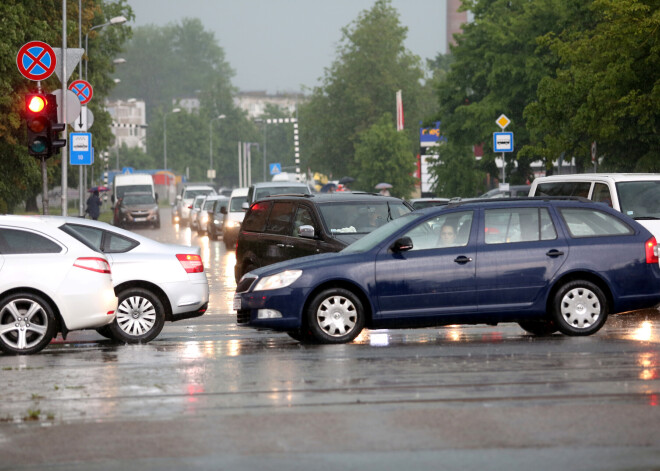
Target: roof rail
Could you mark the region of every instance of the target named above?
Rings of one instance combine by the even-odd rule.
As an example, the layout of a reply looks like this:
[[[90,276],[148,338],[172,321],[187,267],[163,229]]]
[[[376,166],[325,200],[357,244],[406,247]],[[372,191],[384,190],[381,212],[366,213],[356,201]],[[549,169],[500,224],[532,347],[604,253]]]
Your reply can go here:
[[[567,201],[594,202],[587,198],[579,196],[539,196],[529,197],[524,197],[489,198],[469,198],[464,200],[459,197],[452,198],[447,205],[451,207],[473,203],[496,203],[506,201],[540,201],[538,200],[547,201]]]

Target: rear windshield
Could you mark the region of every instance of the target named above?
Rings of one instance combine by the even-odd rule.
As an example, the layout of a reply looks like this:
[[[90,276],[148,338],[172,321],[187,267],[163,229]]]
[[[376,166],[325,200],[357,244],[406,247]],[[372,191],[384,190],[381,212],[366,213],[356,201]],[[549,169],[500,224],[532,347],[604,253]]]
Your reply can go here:
[[[660,181],[631,181],[629,182],[620,182],[616,184],[621,212],[631,217],[638,219],[656,219],[660,218]]]
[[[333,234],[350,233],[366,234],[371,232],[375,229],[411,211],[403,202],[392,201],[366,202],[363,201],[359,202],[336,202],[319,204],[319,210],[328,230]]]
[[[193,199],[197,196],[201,195],[205,195],[205,196],[213,192],[213,190],[209,189],[199,189],[195,190],[191,189],[192,190],[185,190],[183,197],[183,199]]]
[[[253,201],[256,201],[263,198],[268,196],[288,194],[310,194],[310,189],[306,186],[284,186],[260,188],[255,188],[254,198]]]

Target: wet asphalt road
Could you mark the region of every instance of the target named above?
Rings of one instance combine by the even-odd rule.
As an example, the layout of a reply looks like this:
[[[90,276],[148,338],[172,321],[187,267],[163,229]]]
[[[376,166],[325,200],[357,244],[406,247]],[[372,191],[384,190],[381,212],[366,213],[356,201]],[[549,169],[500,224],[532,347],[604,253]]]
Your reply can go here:
[[[660,469],[660,316],[655,310],[610,317],[605,327],[593,337],[573,338],[557,335],[539,340],[526,334],[516,325],[451,327],[411,330],[365,331],[353,344],[334,346],[302,346],[285,335],[237,327],[232,309],[234,255],[219,242],[191,234],[190,230],[163,224],[161,231],[139,231],[158,240],[200,246],[211,289],[210,309],[204,317],[167,324],[159,337],[147,345],[116,345],[92,332],[74,332],[64,342],[60,337],[39,354],[31,356],[0,356],[0,469],[22,470],[153,469],[266,470],[383,469],[632,470]]]

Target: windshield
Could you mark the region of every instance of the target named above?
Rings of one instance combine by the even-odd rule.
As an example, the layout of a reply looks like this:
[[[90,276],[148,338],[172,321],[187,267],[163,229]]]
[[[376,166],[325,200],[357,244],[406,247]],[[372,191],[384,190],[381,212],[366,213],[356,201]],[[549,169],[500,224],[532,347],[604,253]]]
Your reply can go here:
[[[410,212],[410,210],[403,202],[389,201],[370,202],[358,201],[350,202],[332,202],[319,204],[319,209],[329,231],[333,234],[349,233],[366,234],[394,219]]]
[[[384,240],[388,238],[404,226],[414,220],[425,216],[421,213],[413,212],[402,216],[374,230],[370,233],[348,246],[341,251],[343,253],[354,253],[367,251],[372,249],[378,245]]]
[[[204,204],[202,209],[205,211],[210,211],[214,208],[213,207],[215,200],[205,200]]]
[[[242,196],[238,197],[233,197],[231,200],[230,207],[230,211],[233,212],[240,212],[245,210],[242,208],[243,202],[244,204],[247,200],[247,196]]]
[[[660,218],[660,181],[631,181],[627,182],[620,182],[616,184],[621,212],[636,219],[653,219]]]
[[[150,194],[125,194],[123,201],[124,205],[130,205],[151,204],[155,204],[155,198]]]
[[[213,193],[213,189],[200,189],[194,190],[190,189],[192,190],[186,190],[184,194],[183,199],[193,199],[197,196],[202,195],[206,196],[207,195]]]

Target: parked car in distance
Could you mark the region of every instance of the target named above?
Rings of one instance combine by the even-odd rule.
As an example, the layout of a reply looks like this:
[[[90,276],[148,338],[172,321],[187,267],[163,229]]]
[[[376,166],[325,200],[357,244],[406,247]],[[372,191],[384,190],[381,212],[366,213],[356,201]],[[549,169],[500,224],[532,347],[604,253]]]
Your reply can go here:
[[[412,211],[412,207],[405,202],[397,198],[368,193],[346,193],[303,195],[273,196],[255,202],[247,212],[239,233],[236,254],[235,277],[237,281],[246,273],[256,268],[286,260],[326,252],[337,252],[377,228],[392,220]]]
[[[117,202],[118,207],[115,213],[116,217],[115,225],[124,228],[136,226],[150,226],[157,229],[160,228],[160,213],[158,204],[151,192],[132,192],[128,193],[124,193],[122,198]]]
[[[246,202],[243,206],[246,210],[256,201],[272,195],[295,194],[311,194],[312,192],[308,184],[307,183],[287,181],[272,181],[270,182],[263,182],[252,184],[249,188]]]
[[[197,223],[197,232],[199,236],[201,236],[207,233],[210,219],[211,217],[209,213],[213,214],[212,213],[215,202],[218,198],[225,198],[218,195],[208,195],[203,201],[200,210],[197,214],[195,218]]]
[[[415,210],[435,206],[442,206],[448,204],[450,200],[449,198],[438,198],[432,197],[434,198],[415,198],[408,201],[412,206]]]
[[[621,173],[597,174],[576,174],[539,177],[533,181],[528,196],[581,196],[607,205],[631,217],[644,226],[660,241],[660,174]]]
[[[112,267],[112,281],[119,300],[116,320],[107,326],[96,329],[102,335],[123,343],[146,343],[153,339],[161,332],[165,321],[176,321],[204,315],[208,306],[209,296],[208,283],[200,255],[200,248],[171,244],[164,244],[143,236],[98,221],[69,217],[51,216],[52,220],[61,232],[103,253]]]
[[[198,195],[194,199],[190,209],[189,221],[189,225],[192,230],[197,231],[199,228],[199,216],[202,210],[202,206],[204,202],[208,195]]]
[[[244,275],[237,285],[234,303],[238,324],[287,332],[295,339],[325,343],[342,343],[352,341],[363,328],[403,328],[457,324],[516,322],[526,331],[535,335],[548,335],[558,331],[568,335],[591,335],[601,328],[609,314],[654,307],[660,300],[660,272],[656,239],[647,229],[629,217],[603,205],[576,198],[502,198],[476,200],[414,211],[390,222],[336,253],[323,254],[263,267]]]
[[[114,321],[117,301],[112,281],[110,263],[101,252],[60,231],[56,224],[39,216],[0,216],[0,350],[12,354],[30,354],[40,352],[59,332],[65,339],[69,331],[101,328]]]
[[[196,196],[201,195],[213,195],[217,194],[213,187],[206,185],[190,185],[182,188],[180,194],[176,196],[176,201],[172,213],[172,223],[174,224],[178,223],[186,225],[189,225],[190,211],[192,208],[192,203]]]
[[[223,223],[223,241],[227,249],[233,249],[236,243],[241,224],[244,218],[246,211],[243,206],[247,200],[248,188],[235,188],[232,192],[228,206],[224,211],[221,207],[221,211],[225,216]]]
[[[528,196],[531,185],[510,185],[506,184],[504,185],[500,185],[500,187],[492,189],[485,193],[478,197],[480,198],[498,198],[521,197]]]
[[[210,240],[218,240],[220,235],[223,235],[223,230],[224,222],[230,198],[226,196],[219,196],[214,198],[213,206],[208,213],[208,226],[207,230]]]

